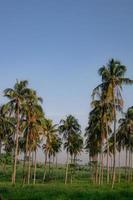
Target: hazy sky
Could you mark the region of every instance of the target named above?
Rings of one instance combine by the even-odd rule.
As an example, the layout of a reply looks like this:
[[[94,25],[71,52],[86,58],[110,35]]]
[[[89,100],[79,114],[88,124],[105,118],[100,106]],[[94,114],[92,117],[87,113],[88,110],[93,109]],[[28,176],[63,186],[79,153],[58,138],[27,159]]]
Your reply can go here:
[[[74,114],[79,120],[83,129],[86,125],[90,107],[91,93],[93,88],[101,81],[97,74],[98,68],[107,63],[108,59],[112,57],[119,59],[124,64],[128,66],[127,76],[133,79],[133,0],[44,0],[5,0],[0,2],[0,87],[1,91],[7,87],[12,87],[16,79],[28,79],[31,87],[35,88],[40,96],[44,98],[44,107],[46,115],[52,118],[58,123],[60,118],[68,114]],[[133,87],[124,88],[123,93],[126,103],[126,107],[133,105]]]

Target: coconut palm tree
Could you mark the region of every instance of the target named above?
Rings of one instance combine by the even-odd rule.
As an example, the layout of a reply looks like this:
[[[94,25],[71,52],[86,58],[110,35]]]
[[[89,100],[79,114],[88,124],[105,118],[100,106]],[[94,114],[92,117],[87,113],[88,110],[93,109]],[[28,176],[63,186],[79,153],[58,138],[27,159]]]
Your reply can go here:
[[[102,132],[101,114],[101,109],[99,101],[98,101],[92,106],[94,106],[93,110],[90,112],[89,117],[88,125],[85,130],[85,138],[86,136],[85,148],[89,153],[90,160],[95,164],[95,181],[97,184],[98,178],[98,154],[102,154],[102,140],[103,142]],[[99,175],[99,183],[100,181],[101,175]],[[99,162],[102,162],[102,157],[101,155],[101,161]],[[100,169],[100,174],[101,172],[101,167]],[[94,179],[93,176],[92,179]]]
[[[4,141],[4,146],[5,146],[7,139],[7,137],[8,139],[11,134],[11,137],[13,133],[15,128],[14,123],[14,118],[9,116],[9,111],[7,106],[3,104],[0,108],[0,156],[1,154],[2,148],[2,144]]]
[[[104,66],[99,69],[99,74],[102,78],[102,84],[98,85],[93,92],[98,93],[96,92],[103,88],[104,88],[106,96],[105,95],[105,100],[108,102],[112,102],[113,108],[113,114],[114,128],[113,133],[114,131],[114,152],[113,169],[112,188],[113,188],[115,180],[116,172],[115,173],[116,169],[116,125],[117,121],[116,114],[117,110],[121,110],[123,106],[123,100],[121,95],[121,91],[123,84],[132,84],[133,82],[131,79],[127,78],[125,78],[126,68],[126,66],[122,65],[121,62],[113,59],[112,59],[108,62],[107,66]]]
[[[4,96],[8,98],[9,100],[8,104],[10,107],[13,116],[14,114],[17,120],[16,126],[15,139],[15,145],[14,160],[13,167],[12,180],[12,184],[15,184],[16,180],[16,168],[18,156],[18,142],[20,131],[20,113],[22,102],[24,101],[27,88],[28,82],[27,80],[22,81],[18,81],[18,79],[13,88],[8,88],[4,90]]]
[[[50,174],[50,161],[51,155],[54,155],[52,154],[56,152],[54,151],[53,147],[54,149],[53,143],[56,137],[56,132],[57,134],[58,130],[57,124],[53,124],[52,120],[48,119],[45,119],[43,122],[43,133],[44,143],[42,147],[45,154],[44,169],[44,171],[43,182],[46,178],[46,170],[47,160],[49,157],[49,176]]]
[[[35,143],[35,139],[37,139],[38,137],[38,132],[40,129],[40,119],[44,117],[43,109],[42,108],[40,104],[43,101],[41,97],[38,97],[38,96],[35,90],[31,89],[28,89],[26,94],[25,96],[25,100],[23,103],[23,110],[22,114],[24,119],[24,128],[23,126],[24,132],[25,148],[24,153],[24,157],[23,174],[23,184],[25,181],[25,176],[26,178],[25,169],[26,160],[28,157],[28,170],[29,168],[28,177],[28,182],[29,184],[30,176],[30,161],[31,153],[32,143]],[[29,154],[28,156],[28,152],[29,150]],[[37,138],[36,137],[37,135]]]
[[[69,116],[68,115],[64,121],[64,119],[60,121],[59,131],[63,136],[64,142],[65,140],[64,147],[65,151],[66,149],[67,155],[67,162],[66,171],[65,180],[65,184],[67,183],[68,175],[69,159],[69,155],[70,155],[72,159],[72,157],[74,154],[74,145],[76,149],[76,141],[78,138],[78,137],[81,133],[81,128],[79,124],[77,119],[74,116],[70,115]]]
[[[124,118],[121,118],[119,121],[119,126],[117,131],[116,138],[118,149],[120,152],[121,148],[125,149],[126,147],[126,164],[125,169],[126,167],[125,176],[127,179],[127,153],[129,150],[129,163],[128,178],[129,182],[131,178],[131,173],[130,175],[131,169],[131,158],[133,146],[133,107],[130,107],[125,114]],[[120,179],[120,173],[119,175],[119,181]]]

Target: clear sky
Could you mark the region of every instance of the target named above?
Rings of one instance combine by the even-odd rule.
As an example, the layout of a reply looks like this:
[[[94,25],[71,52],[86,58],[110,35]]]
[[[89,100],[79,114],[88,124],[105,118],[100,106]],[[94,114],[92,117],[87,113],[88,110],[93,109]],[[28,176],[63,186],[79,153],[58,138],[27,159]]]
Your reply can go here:
[[[44,100],[44,107],[46,115],[52,118],[58,123],[60,118],[68,114],[73,114],[80,120],[83,130],[87,123],[88,114],[90,109],[90,98],[92,90],[100,81],[100,77],[98,77],[97,72],[98,68],[107,63],[108,59],[113,57],[118,59],[124,64],[128,66],[127,76],[133,79],[133,0],[44,0],[1,0],[0,3],[0,87],[1,91],[7,87],[12,87],[16,79],[28,79],[31,87],[35,88]],[[133,105],[133,87],[124,88],[123,93],[126,103],[126,107]],[[1,98],[0,103],[4,102]]]

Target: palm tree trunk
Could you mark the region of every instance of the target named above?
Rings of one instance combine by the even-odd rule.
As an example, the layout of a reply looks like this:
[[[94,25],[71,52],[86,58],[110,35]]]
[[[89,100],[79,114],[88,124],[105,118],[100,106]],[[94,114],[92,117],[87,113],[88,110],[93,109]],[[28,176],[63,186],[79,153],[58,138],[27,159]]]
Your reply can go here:
[[[130,180],[131,174],[130,176],[131,172],[131,147],[129,147],[129,161],[128,174],[128,182],[130,182]]]
[[[48,158],[49,156],[49,176],[48,174],[50,180],[51,172],[51,156],[49,154]]]
[[[112,183],[112,187],[113,189],[114,185],[116,177],[116,122],[117,124],[116,118],[116,114],[115,101],[115,96],[114,99],[114,150],[113,154],[114,152],[113,157],[114,155],[113,160],[113,172]]]
[[[26,158],[26,153],[24,153],[24,157],[23,166],[23,180],[22,181],[24,185],[25,182],[25,170]]]
[[[53,158],[52,167],[52,175],[54,178],[54,169],[55,163],[54,165],[55,161],[55,156],[53,154]]]
[[[36,148],[35,150],[35,154],[34,167],[34,180],[33,184],[35,184],[36,180]]]
[[[121,180],[121,170],[120,157],[120,150],[119,152],[119,171],[118,180],[119,184]]]
[[[65,180],[65,184],[67,184],[68,177],[68,173],[69,161],[69,155],[67,151],[67,160],[66,169]]]
[[[73,168],[72,170],[73,167],[72,166],[73,160],[72,162],[73,159],[71,155],[71,185],[73,180],[72,173]]]
[[[15,184],[16,180],[16,168],[18,156],[18,144],[19,130],[20,121],[18,120],[20,120],[19,117],[19,101],[17,104],[17,121],[16,136],[16,142],[14,160],[13,169],[12,180],[12,184]]]
[[[110,159],[111,164],[109,165],[111,165],[110,170],[110,176],[112,180],[113,168],[113,159],[111,154]]]
[[[58,175],[57,171],[58,163],[57,154],[56,152],[55,159],[55,168],[56,174],[55,175],[55,179],[57,179],[57,173]]]
[[[131,181],[132,181],[133,169],[132,170],[133,166],[133,158],[132,149],[131,151]]]
[[[30,159],[31,153],[31,148],[29,148],[29,155],[28,168],[28,185],[30,182],[31,170],[31,157]]]
[[[104,160],[103,151],[103,146],[102,148],[102,155],[101,166],[102,164],[101,169],[101,184],[103,184],[103,180],[104,170],[104,165],[103,158]]]
[[[95,182],[97,185],[98,181],[98,157],[97,155],[96,166],[95,178]]]
[[[130,181],[132,181],[132,149],[130,147]]]
[[[47,152],[46,150],[45,155],[44,168],[44,172],[43,181],[45,181],[46,177],[46,171],[47,159]]]
[[[2,140],[0,138],[0,156],[2,152]]]
[[[109,138],[108,131],[108,124],[106,124],[107,137],[107,184],[109,184],[109,141],[108,140],[109,140],[108,136]]]
[[[101,169],[102,157],[100,153],[100,160],[99,173],[99,186],[101,183]]]
[[[127,179],[127,162],[128,158],[127,160],[128,154],[128,150],[126,146],[126,152],[125,165],[125,179]]]

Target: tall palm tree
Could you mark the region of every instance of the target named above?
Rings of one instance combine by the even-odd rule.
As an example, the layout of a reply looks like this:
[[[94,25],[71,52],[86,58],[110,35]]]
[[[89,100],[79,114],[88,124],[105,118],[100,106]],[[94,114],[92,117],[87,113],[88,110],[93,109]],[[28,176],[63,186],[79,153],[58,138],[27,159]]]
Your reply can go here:
[[[24,120],[25,128],[24,134],[25,142],[24,158],[23,173],[23,184],[25,181],[25,176],[26,178],[25,169],[25,164],[27,156],[29,158],[28,161],[29,165],[28,170],[29,168],[28,177],[28,182],[29,184],[30,176],[30,161],[31,147],[34,139],[33,136],[36,137],[37,134],[38,136],[38,132],[40,127],[40,117],[41,119],[44,115],[43,110],[40,104],[41,103],[43,102],[42,98],[37,95],[36,91],[32,89],[28,89],[26,94],[25,97],[25,102],[23,102],[23,112],[22,112]],[[29,157],[28,154],[28,150],[29,152]]]
[[[15,151],[13,167],[12,180],[12,184],[15,184],[16,180],[16,168],[18,156],[18,140],[20,132],[20,115],[21,105],[24,100],[27,88],[28,82],[29,81],[26,80],[22,81],[17,81],[14,86],[13,88],[8,88],[4,90],[4,96],[8,98],[9,100],[8,105],[10,106],[12,113],[13,116],[15,113],[15,116],[17,120],[15,136]]]
[[[133,84],[133,82],[131,79],[127,78],[125,78],[126,68],[126,66],[122,65],[121,62],[113,59],[112,59],[108,62],[107,66],[104,66],[99,69],[99,74],[102,78],[102,84],[98,85],[95,91],[98,91],[99,89],[104,87],[104,89],[106,92],[106,98],[105,96],[106,101],[111,102],[112,102],[113,108],[113,112],[114,128],[113,133],[114,131],[114,152],[113,169],[112,188],[113,188],[115,180],[116,172],[116,124],[117,122],[116,113],[118,109],[121,110],[123,106],[123,100],[121,95],[121,91],[123,84]]]
[[[90,122],[92,126],[94,123],[94,127],[93,127],[90,129],[94,135],[96,134],[97,136],[97,131],[95,131],[93,133],[93,129],[95,130],[95,123],[99,124],[98,125],[98,129],[100,133],[99,136],[100,136],[101,148],[101,165],[102,163],[101,170],[101,182],[99,178],[99,182],[103,183],[103,163],[104,165],[103,158],[104,148],[105,144],[105,140],[106,140],[107,154],[107,183],[109,183],[109,146],[108,142],[111,131],[112,132],[111,128],[112,116],[113,118],[112,114],[113,108],[110,102],[106,101],[105,95],[106,95],[105,91],[103,86],[100,91],[99,90],[97,94],[97,98],[98,99],[94,100],[95,94],[95,89],[93,92],[92,97],[93,95],[93,100],[91,104],[94,109],[92,111],[90,116],[92,116]],[[97,120],[94,122],[93,124],[93,120]]]
[[[54,148],[53,143],[54,139],[55,141],[55,136],[58,130],[57,124],[53,124],[52,120],[48,119],[45,119],[43,122],[43,133],[44,143],[42,147],[45,154],[44,169],[44,171],[43,182],[46,178],[46,170],[47,160],[49,157],[49,176],[50,174],[50,161],[51,155],[52,155],[54,151],[53,146]]]
[[[126,148],[126,164],[125,169],[126,167],[125,175],[127,179],[127,153],[129,150],[129,163],[128,178],[129,182],[131,178],[130,172],[131,166],[131,157],[133,146],[133,107],[129,107],[126,113],[125,114],[124,118],[121,118],[119,121],[119,125],[116,136],[117,146],[118,150],[120,150],[122,148]]]
[[[103,154],[102,149],[103,148],[102,145],[104,136],[102,131],[102,125],[101,116],[102,112],[100,104],[100,102],[98,101],[96,102],[95,100],[95,105],[93,101],[94,106],[93,110],[90,112],[89,117],[88,125],[85,130],[86,143],[85,148],[89,153],[89,155],[90,159],[94,162],[96,166],[95,167],[95,181],[97,184],[98,180],[98,154]],[[99,182],[100,184],[101,176],[100,174],[99,176]],[[99,162],[102,162],[102,157],[101,155],[101,161]],[[101,175],[101,166],[100,168],[100,173]],[[93,176],[92,179],[94,179]]]
[[[76,146],[75,143],[78,137],[81,133],[81,128],[79,124],[77,119],[74,116],[70,115],[64,120],[61,120],[60,122],[59,131],[63,136],[64,142],[65,140],[64,147],[65,151],[66,149],[67,155],[67,162],[66,171],[65,180],[65,184],[67,183],[68,175],[69,159],[69,154],[72,157],[74,154],[74,149],[75,151],[74,144],[76,148]]]

